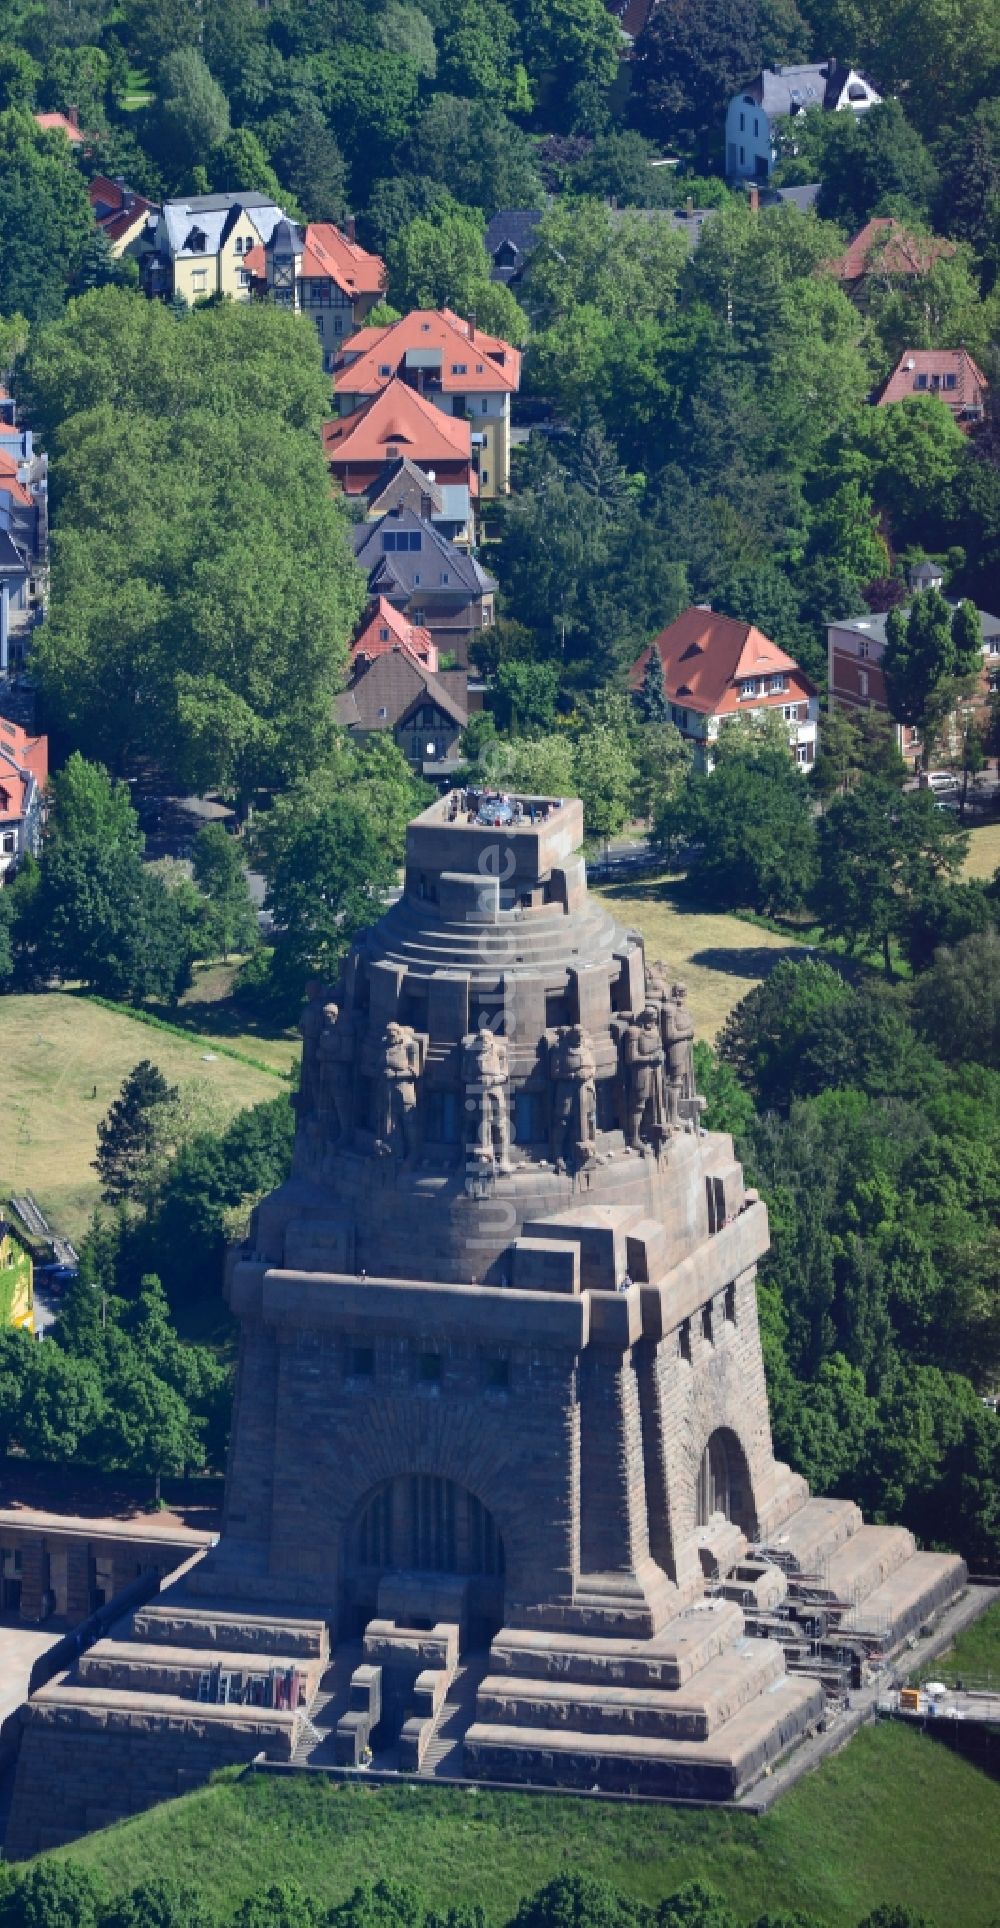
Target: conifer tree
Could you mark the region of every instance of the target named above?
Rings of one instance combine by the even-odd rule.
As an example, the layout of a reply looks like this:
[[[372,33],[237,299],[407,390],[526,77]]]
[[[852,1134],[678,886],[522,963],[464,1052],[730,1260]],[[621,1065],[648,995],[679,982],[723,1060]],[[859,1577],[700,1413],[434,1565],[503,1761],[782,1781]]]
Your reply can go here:
[[[659,649],[654,646],[650,651],[637,701],[642,721],[653,725],[670,721],[670,710],[666,691],[662,661]]]

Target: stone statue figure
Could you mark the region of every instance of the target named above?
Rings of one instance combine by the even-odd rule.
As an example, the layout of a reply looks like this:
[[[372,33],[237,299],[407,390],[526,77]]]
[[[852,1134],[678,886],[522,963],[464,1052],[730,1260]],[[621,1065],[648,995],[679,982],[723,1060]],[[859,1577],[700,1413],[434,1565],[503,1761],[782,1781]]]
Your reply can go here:
[[[417,1083],[420,1072],[420,1049],[413,1029],[391,1020],[387,1025],[379,1049],[377,1065],[377,1111],[376,1140],[377,1148],[382,1154],[412,1156],[417,1148]]]
[[[644,1142],[659,1145],[665,1133],[667,1121],[667,1103],[664,1068],[666,1055],[661,1030],[660,1011],[654,1003],[648,1003],[638,1019],[629,1024],[624,1036],[624,1059],[626,1076],[627,1142],[637,1150]]]
[[[462,1075],[465,1088],[466,1142],[471,1154],[484,1165],[504,1174],[510,1172],[510,1128],[508,1095],[509,1061],[508,1044],[484,1020],[476,1031],[465,1035],[462,1040]]]
[[[353,1123],[354,1066],[355,1051],[354,1028],[349,1014],[341,1011],[336,1002],[327,1002],[323,1008],[323,1027],[319,1042],[319,1068],[320,1110],[327,1135],[335,1140],[344,1140],[349,1136]]]
[[[578,1023],[560,1028],[549,1055],[549,1073],[554,1085],[551,1125],[551,1147],[553,1160],[558,1169],[586,1165],[592,1158],[596,1148],[596,1063],[592,1040]]]
[[[682,1117],[681,1104],[696,1097],[693,1058],[694,1024],[686,1002],[686,987],[681,983],[674,983],[663,1009],[662,1019],[666,1052],[668,1119],[671,1128],[679,1129],[691,1119]]]
[[[306,990],[307,1001],[300,1015],[298,1027],[303,1039],[303,1048],[299,1089],[294,1100],[300,1121],[316,1114],[320,1106],[319,1045],[324,1026],[324,1006],[327,991],[321,981],[313,980],[308,983]]]

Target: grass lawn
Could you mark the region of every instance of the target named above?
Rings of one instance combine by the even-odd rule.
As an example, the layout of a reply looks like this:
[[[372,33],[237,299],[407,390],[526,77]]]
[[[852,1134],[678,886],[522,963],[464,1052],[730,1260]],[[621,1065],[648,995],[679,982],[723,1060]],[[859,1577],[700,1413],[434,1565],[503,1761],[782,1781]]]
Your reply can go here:
[[[971,833],[970,850],[964,866],[964,876],[991,880],[1000,863],[1000,822],[977,826]]]
[[[32,1190],[56,1231],[72,1237],[82,1234],[98,1197],[98,1180],[90,1165],[96,1148],[96,1128],[131,1068],[144,1057],[155,1063],[170,1083],[191,1089],[205,1103],[212,1118],[224,1122],[242,1108],[279,1095],[285,1087],[274,1076],[222,1055],[206,1063],[203,1053],[212,1049],[211,1037],[177,1038],[66,992],[0,998],[0,1061],[4,1072],[5,1128],[0,1154],[0,1195]]]
[[[960,1677],[971,1685],[985,1680],[1000,1687],[1000,1602],[963,1632],[945,1654],[921,1667],[918,1679],[942,1679],[948,1683]]]
[[[239,968],[239,960],[196,965],[192,984],[182,996],[176,1008],[164,1009],[160,1014],[174,1024],[189,1028],[204,1040],[220,1042],[235,1049],[283,1074],[288,1073],[297,1062],[301,1046],[301,1037],[295,1028],[279,1033],[257,1022],[248,1003],[234,995],[234,984]]]
[[[494,1925],[507,1921],[520,1899],[563,1871],[587,1872],[651,1903],[696,1877],[718,1889],[744,1922],[770,1911],[807,1910],[832,1928],[846,1928],[883,1900],[917,1909],[939,1928],[985,1928],[997,1918],[990,1872],[1000,1834],[1000,1786],[946,1748],[899,1723],[868,1728],[762,1817],[583,1801],[558,1796],[338,1785],[319,1778],[221,1777],[208,1788],[95,1835],[59,1853],[100,1871],[115,1890],[161,1874],[190,1881],[230,1908],[253,1890],[292,1874],[328,1906],[348,1894],[358,1882],[378,1876],[408,1880],[442,1909],[461,1902],[480,1903]]]
[[[675,878],[656,878],[601,887],[595,894],[605,898],[619,923],[638,929],[645,940],[648,959],[663,958],[672,972],[676,971],[686,984],[698,1036],[711,1041],[737,1003],[783,958],[801,955],[802,947],[787,937],[731,916],[688,909]]]

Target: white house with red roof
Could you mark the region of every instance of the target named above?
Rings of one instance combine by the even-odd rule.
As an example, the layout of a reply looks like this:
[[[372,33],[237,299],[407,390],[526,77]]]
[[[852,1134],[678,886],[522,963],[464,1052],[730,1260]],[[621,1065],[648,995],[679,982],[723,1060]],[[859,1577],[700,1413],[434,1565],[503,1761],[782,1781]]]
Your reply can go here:
[[[753,625],[720,614],[705,605],[687,609],[649,644],[633,665],[628,679],[633,692],[641,689],[649,657],[655,648],[660,655],[671,719],[693,748],[696,767],[710,771],[713,762],[712,745],[731,718],[772,712],[780,715],[787,728],[790,748],[797,764],[806,769],[816,760],[818,696],[815,686],[793,659]]]
[[[44,792],[48,775],[48,749],[46,736],[32,737],[5,716],[0,715],[0,886],[15,868],[27,850],[36,855],[40,846]]]
[[[330,367],[343,342],[362,324],[371,308],[382,298],[385,286],[385,267],[381,258],[365,250],[355,239],[353,218],[348,221],[346,234],[331,223],[309,223],[304,228],[283,217],[274,227],[267,240],[244,257],[243,268],[252,276],[254,292],[261,293],[312,318],[323,348],[325,366]]]
[[[466,419],[443,412],[421,393],[396,377],[351,409],[323,424],[323,443],[333,475],[348,495],[360,495],[366,492],[388,464],[405,456],[443,485],[475,491],[470,424]]]
[[[510,344],[479,329],[474,314],[466,320],[445,307],[439,310],[416,310],[387,327],[362,327],[346,340],[334,364],[334,390],[342,412],[348,415],[392,384],[403,384],[444,414],[469,424],[481,498],[489,499],[509,494],[511,396],[520,389],[521,353]]]

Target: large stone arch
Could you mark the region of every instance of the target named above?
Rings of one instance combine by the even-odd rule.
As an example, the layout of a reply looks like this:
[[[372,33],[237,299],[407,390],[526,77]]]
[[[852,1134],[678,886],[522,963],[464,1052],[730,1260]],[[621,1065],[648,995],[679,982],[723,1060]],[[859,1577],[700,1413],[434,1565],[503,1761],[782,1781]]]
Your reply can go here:
[[[468,1487],[440,1475],[407,1471],[381,1483],[365,1495],[345,1528],[344,1569],[378,1572],[401,1570],[502,1580],[506,1565],[503,1538],[493,1514]]]
[[[757,1527],[752,1478],[747,1455],[736,1431],[729,1426],[718,1426],[707,1437],[697,1467],[695,1481],[695,1519],[698,1527],[704,1527],[714,1515],[721,1514],[739,1527],[750,1540],[756,1537]]]

